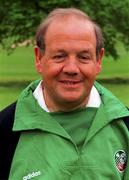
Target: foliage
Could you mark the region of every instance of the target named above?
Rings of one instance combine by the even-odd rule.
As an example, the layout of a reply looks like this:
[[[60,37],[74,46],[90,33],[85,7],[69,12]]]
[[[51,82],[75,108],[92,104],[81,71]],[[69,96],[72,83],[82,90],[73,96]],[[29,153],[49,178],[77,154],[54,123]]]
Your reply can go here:
[[[107,55],[109,54],[115,58],[121,53],[116,51],[116,42],[119,40],[124,43],[125,47],[129,49],[129,15],[128,10],[129,4],[129,0],[120,1],[116,0],[108,1],[110,0],[46,0],[48,1],[42,0],[32,0],[34,1],[26,0],[1,0],[0,3],[0,43],[4,49],[6,49],[9,53],[13,48],[17,47],[19,42],[23,42],[27,39],[31,39],[34,37],[35,33],[37,27],[41,21],[49,12],[55,8],[60,7],[75,7],[79,8],[83,10],[91,16],[93,20],[95,20],[102,28],[104,34],[105,40],[105,47]],[[16,44],[13,47],[12,44]]]

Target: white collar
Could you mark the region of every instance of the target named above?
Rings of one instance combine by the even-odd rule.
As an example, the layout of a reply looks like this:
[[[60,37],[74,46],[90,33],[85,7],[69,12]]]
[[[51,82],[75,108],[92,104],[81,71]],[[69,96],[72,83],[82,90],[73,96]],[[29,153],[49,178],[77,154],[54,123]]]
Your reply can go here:
[[[99,94],[96,88],[95,87],[94,85],[91,90],[88,102],[86,106],[87,107],[94,107],[98,108],[99,107],[101,103],[101,99]],[[45,102],[43,93],[41,84],[42,82],[41,80],[40,82],[33,93],[33,95],[37,101],[38,103],[41,107],[42,108],[46,111],[49,112],[49,109],[47,107]]]

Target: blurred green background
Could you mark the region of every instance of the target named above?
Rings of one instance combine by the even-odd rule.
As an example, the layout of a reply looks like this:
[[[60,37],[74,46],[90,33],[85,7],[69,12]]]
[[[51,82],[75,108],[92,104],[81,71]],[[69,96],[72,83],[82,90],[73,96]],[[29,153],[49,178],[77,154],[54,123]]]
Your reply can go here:
[[[17,99],[20,92],[33,80],[41,77],[36,73],[34,65],[34,56],[32,44],[34,44],[34,40],[36,29],[39,24],[46,16],[49,12],[56,8],[60,8],[73,7],[78,8],[82,10],[88,14],[96,23],[101,26],[104,37],[105,43],[105,51],[106,55],[103,60],[103,66],[102,73],[98,77],[98,81],[102,83],[106,87],[114,93],[125,105],[129,107],[129,7],[129,0],[120,1],[116,0],[108,1],[110,0],[98,0],[100,1],[92,0],[93,1],[85,0],[48,0],[46,1],[42,0],[38,0],[29,1],[23,0],[11,1],[8,0],[4,1],[0,1],[0,110]],[[19,45],[26,43],[31,46],[25,47],[19,47]],[[14,52],[9,56],[6,54],[12,52]]]
[[[0,58],[0,109],[4,108],[6,106],[16,100],[19,94],[26,85],[33,80],[34,80],[41,77],[36,73],[36,72],[34,64],[35,59],[34,57],[33,48],[34,47],[31,46],[27,47],[18,47],[14,52],[14,53],[8,56],[6,51],[2,50],[1,49]],[[103,65],[102,72],[98,77],[98,81],[114,93],[125,105],[129,107],[129,52],[125,51],[125,50],[121,44],[119,42],[118,47],[121,57],[116,61],[115,61],[110,57],[104,57],[103,61]]]

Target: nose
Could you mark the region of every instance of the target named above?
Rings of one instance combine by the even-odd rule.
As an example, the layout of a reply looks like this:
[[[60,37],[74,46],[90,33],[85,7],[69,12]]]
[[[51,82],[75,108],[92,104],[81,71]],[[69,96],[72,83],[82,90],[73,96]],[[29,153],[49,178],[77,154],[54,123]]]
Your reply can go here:
[[[72,56],[73,57],[70,57],[66,60],[63,68],[63,72],[66,74],[71,75],[77,75],[79,73],[79,69],[78,64],[76,58]]]

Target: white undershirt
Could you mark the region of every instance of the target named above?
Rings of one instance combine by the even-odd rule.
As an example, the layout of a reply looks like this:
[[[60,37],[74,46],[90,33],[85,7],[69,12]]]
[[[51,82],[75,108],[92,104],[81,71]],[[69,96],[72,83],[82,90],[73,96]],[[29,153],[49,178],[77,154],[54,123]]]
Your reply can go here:
[[[96,88],[95,87],[94,85],[91,90],[88,102],[86,105],[86,107],[94,107],[98,108],[99,107],[101,103],[101,99],[99,94]],[[50,112],[46,105],[43,93],[41,84],[42,82],[41,80],[40,82],[33,93],[33,95],[37,101],[38,103],[45,111]]]

